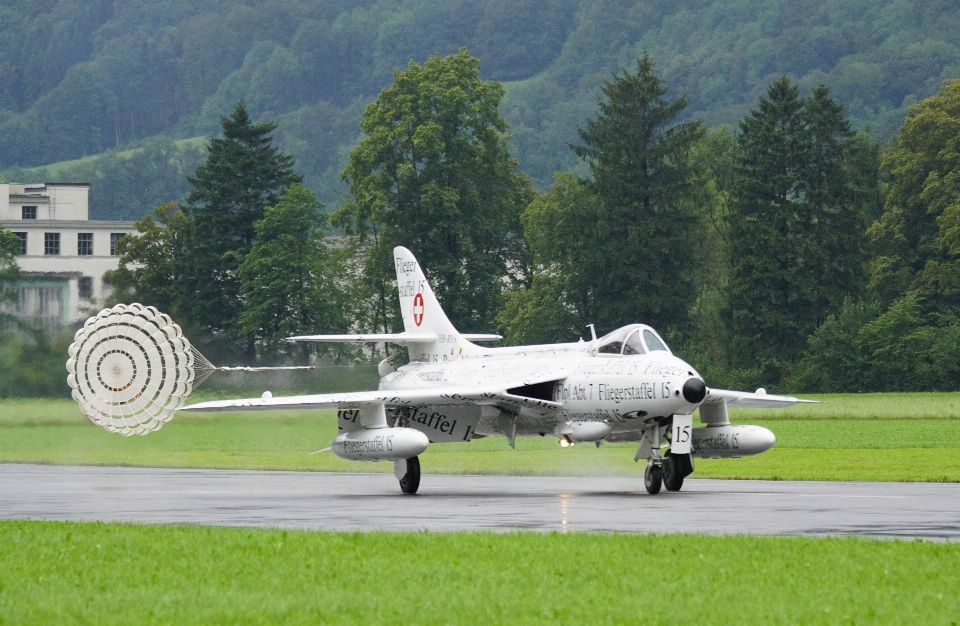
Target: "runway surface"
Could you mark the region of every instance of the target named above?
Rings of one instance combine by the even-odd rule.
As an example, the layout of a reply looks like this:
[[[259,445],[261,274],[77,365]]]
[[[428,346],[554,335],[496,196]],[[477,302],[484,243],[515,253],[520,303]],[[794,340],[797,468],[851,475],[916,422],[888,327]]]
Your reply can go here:
[[[0,464],[0,519],[111,521],[346,530],[433,531],[475,530],[598,531],[790,535],[855,535],[871,537],[960,540],[960,484],[789,482],[687,479],[681,492],[647,496],[641,478],[593,478],[424,475],[417,496],[403,496],[392,474],[364,474]]]

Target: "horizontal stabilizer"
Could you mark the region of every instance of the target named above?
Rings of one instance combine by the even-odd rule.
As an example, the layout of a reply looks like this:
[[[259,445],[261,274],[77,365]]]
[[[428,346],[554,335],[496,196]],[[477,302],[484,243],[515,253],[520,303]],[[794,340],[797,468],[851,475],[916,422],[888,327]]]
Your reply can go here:
[[[497,341],[503,338],[501,335],[495,334],[479,334],[461,333],[461,337],[469,341],[477,342],[490,341]]]
[[[426,333],[404,333],[375,334],[312,335],[290,337],[285,340],[291,342],[334,342],[357,343],[379,343],[386,342],[400,345],[423,344],[431,344],[438,340],[438,335]],[[464,334],[460,336],[470,341],[495,341],[503,338],[502,336],[494,334]]]
[[[387,342],[402,345],[408,345],[414,343],[431,343],[437,341],[438,337],[436,334],[418,333],[394,333],[390,334],[356,334],[295,336],[285,339],[289,342],[335,342],[358,343],[376,343]]]

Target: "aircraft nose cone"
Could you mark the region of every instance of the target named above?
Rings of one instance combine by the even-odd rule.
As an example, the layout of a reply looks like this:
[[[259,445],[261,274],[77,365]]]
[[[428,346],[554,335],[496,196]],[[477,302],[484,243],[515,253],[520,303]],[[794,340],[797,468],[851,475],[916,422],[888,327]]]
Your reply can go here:
[[[696,404],[701,402],[706,397],[706,387],[704,381],[698,378],[689,378],[684,384],[682,388],[682,392],[684,399],[691,403]]]

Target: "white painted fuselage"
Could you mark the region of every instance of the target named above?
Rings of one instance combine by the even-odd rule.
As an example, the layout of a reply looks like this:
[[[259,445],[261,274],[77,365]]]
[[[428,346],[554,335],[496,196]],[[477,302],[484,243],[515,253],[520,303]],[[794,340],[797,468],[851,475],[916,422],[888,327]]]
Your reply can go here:
[[[729,424],[726,406],[777,407],[800,402],[796,398],[710,389],[693,367],[673,354],[653,328],[643,324],[626,325],[599,338],[574,343],[490,348],[475,343],[500,337],[460,333],[445,314],[412,252],[399,246],[394,251],[403,333],[297,336],[290,341],[341,342],[383,342],[406,346],[410,361],[396,370],[389,358],[380,363],[381,380],[376,391],[274,398],[267,397],[205,402],[181,409],[187,411],[210,411],[338,408],[339,434],[333,445],[334,453],[353,460],[396,460],[434,442],[465,442],[481,436],[502,435],[512,444],[520,436],[556,436],[563,447],[582,442],[639,441],[635,459],[646,459],[655,466],[671,456],[742,456],[759,453],[774,445],[774,435],[764,428]],[[693,429],[692,414],[698,409],[703,427]]]
[[[434,363],[409,363],[380,381],[380,390],[433,389],[475,387],[479,389],[529,380],[527,387],[557,381],[539,398],[561,404],[558,410],[549,412],[520,409],[517,435],[544,431],[540,426],[554,426],[563,422],[598,421],[610,424],[614,432],[640,430],[647,418],[693,413],[697,405],[687,401],[681,391],[685,382],[699,375],[689,364],[667,352],[627,356],[602,354],[592,355],[584,351],[564,351],[498,355],[493,349],[489,356]]]

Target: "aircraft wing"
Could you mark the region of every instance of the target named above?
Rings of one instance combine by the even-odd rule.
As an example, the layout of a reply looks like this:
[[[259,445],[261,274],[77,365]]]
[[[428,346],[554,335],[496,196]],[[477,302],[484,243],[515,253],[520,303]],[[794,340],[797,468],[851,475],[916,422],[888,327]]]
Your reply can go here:
[[[401,345],[408,345],[420,343],[432,343],[438,340],[438,335],[427,333],[404,333],[372,334],[311,335],[290,337],[285,340],[291,342],[334,342],[357,343],[377,343],[386,342]],[[494,341],[502,339],[502,335],[492,334],[461,334],[460,336],[470,341]]]
[[[183,407],[178,411],[203,412],[289,410],[349,408],[357,408],[382,404],[389,407],[415,406],[459,406],[482,405],[507,405],[550,410],[560,408],[559,403],[540,399],[515,395],[502,388],[479,389],[475,387],[455,388],[438,387],[426,389],[370,391],[279,397],[223,400],[204,402]]]
[[[800,403],[817,403],[817,401],[800,399],[795,397],[761,393],[755,393],[717,389],[710,388],[703,404],[712,404],[725,402],[728,407],[751,408],[781,408]]]

